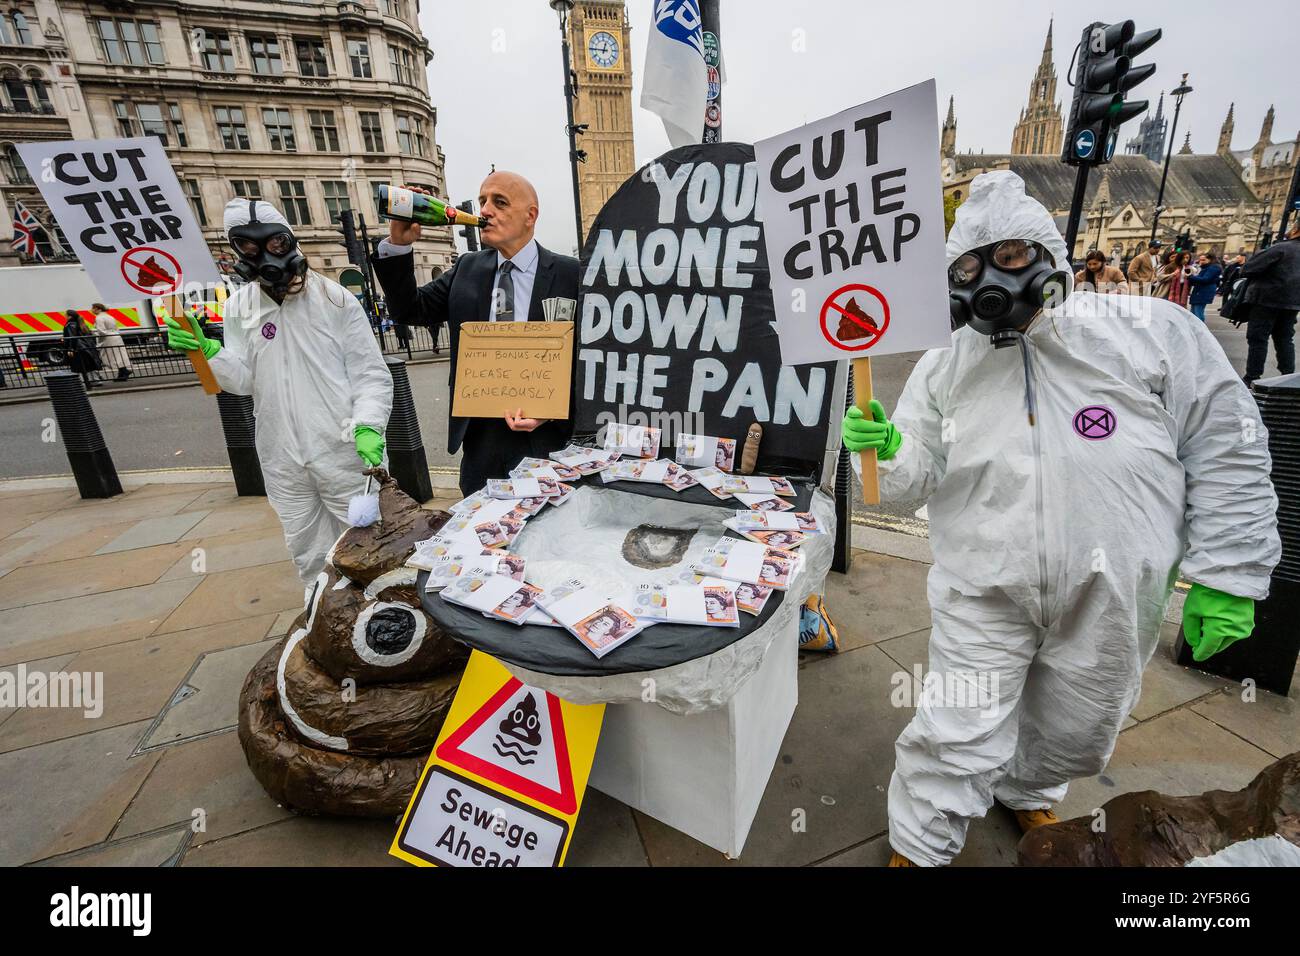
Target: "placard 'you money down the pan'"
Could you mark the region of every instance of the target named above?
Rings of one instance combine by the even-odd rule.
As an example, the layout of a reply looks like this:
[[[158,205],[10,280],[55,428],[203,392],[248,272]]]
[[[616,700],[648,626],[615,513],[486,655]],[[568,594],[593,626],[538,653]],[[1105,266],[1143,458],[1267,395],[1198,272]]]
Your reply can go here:
[[[740,143],[683,147],[666,153],[625,182],[596,217],[582,255],[582,298],[578,339],[576,432],[590,434],[611,421],[664,427],[664,441],[671,445],[675,429],[683,429],[743,441],[751,422],[764,425],[761,457],[819,461],[823,454],[834,377],[832,364],[782,367],[761,224],[755,215],[756,173],[752,147]]]

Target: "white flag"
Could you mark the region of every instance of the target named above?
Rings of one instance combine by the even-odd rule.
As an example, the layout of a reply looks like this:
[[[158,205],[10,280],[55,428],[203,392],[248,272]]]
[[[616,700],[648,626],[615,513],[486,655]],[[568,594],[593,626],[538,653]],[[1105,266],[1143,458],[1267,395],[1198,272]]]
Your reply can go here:
[[[655,0],[653,25],[650,31],[645,58],[644,79],[640,105],[661,117],[673,148],[701,142],[703,131],[703,110],[708,90],[708,73],[705,59],[699,0]]]

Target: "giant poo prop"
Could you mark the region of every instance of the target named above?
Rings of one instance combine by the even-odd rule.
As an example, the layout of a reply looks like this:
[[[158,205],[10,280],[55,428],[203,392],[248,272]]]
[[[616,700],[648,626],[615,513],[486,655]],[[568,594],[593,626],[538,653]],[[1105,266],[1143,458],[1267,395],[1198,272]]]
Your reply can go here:
[[[1244,789],[1237,791],[1216,790],[1193,796],[1171,796],[1152,791],[1126,793],[1103,804],[1106,825],[1098,831],[1094,815],[1088,815],[1032,830],[1022,838],[1017,851],[1021,866],[1183,866],[1194,860],[1211,857],[1244,843],[1277,838],[1300,848],[1300,752],[1282,758],[1259,773]],[[1241,865],[1260,865],[1244,856]]]
[[[404,565],[416,542],[431,537],[449,519],[448,513],[423,510],[381,469],[372,470],[380,482],[380,521],[370,527],[350,529],[335,543],[304,610],[281,641],[256,664],[245,681],[240,698],[239,738],[252,772],[271,796],[288,807],[307,812],[376,817],[400,815],[410,798],[457,689],[467,655],[421,608],[415,570]]]

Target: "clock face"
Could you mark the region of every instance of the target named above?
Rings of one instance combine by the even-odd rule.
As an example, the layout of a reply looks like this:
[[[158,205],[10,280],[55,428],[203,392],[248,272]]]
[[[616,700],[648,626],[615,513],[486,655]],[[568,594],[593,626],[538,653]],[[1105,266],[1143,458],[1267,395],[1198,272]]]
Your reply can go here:
[[[603,30],[592,35],[589,40],[588,51],[591,59],[597,66],[608,69],[614,66],[618,61],[620,52],[618,40],[610,33]]]

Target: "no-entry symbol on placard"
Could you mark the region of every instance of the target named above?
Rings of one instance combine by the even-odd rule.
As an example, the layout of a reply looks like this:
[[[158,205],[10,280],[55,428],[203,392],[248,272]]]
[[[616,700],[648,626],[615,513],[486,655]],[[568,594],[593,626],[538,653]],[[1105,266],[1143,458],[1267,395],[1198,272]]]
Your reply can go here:
[[[124,280],[136,290],[149,295],[165,295],[174,292],[179,288],[181,280],[181,268],[176,258],[161,249],[145,246],[129,250],[122,255],[120,268]]]
[[[890,312],[887,298],[878,290],[866,284],[850,284],[841,287],[828,297],[820,311],[820,327],[827,341],[838,348],[847,351],[861,351],[869,349],[879,341],[889,326]]]

